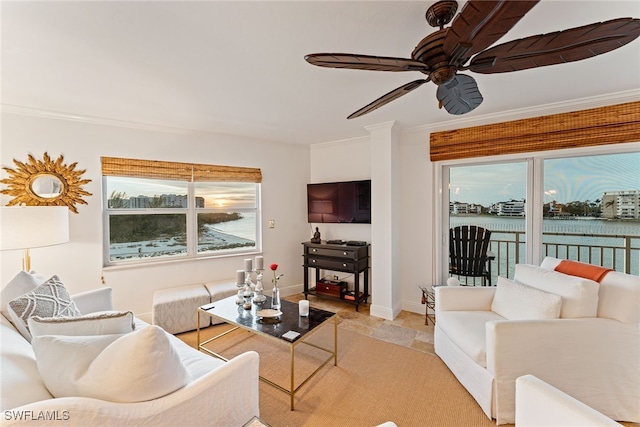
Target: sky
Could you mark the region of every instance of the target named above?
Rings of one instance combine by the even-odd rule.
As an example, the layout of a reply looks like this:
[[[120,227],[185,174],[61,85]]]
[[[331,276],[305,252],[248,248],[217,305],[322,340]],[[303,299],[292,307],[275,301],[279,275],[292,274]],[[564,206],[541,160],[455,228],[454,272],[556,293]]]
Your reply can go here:
[[[632,153],[578,157],[574,158],[548,159],[544,160],[544,175],[545,204],[552,201],[559,203],[601,199],[604,192],[628,190],[640,190],[640,152]],[[515,163],[452,167],[450,174],[450,199],[455,201],[480,204],[486,207],[494,203],[513,199],[521,200],[526,198],[526,164],[522,162]]]
[[[195,196],[205,198],[205,208],[254,208],[256,204],[256,196],[255,183],[210,183],[204,182],[195,184]],[[107,180],[107,195],[110,196],[114,191],[126,193],[126,197],[145,196],[151,197],[166,194],[186,195],[188,190],[186,181],[173,181],[150,179],[114,177],[109,176]]]

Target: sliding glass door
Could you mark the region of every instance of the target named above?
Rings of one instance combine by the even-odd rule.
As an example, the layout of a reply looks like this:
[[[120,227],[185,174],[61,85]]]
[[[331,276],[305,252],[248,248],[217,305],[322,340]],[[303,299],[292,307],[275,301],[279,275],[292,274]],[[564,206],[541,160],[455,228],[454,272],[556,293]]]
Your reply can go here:
[[[449,229],[457,225],[475,225],[491,230],[490,254],[491,262],[492,284],[496,283],[497,276],[513,277],[515,263],[537,263],[547,255],[606,266],[634,274],[639,274],[640,254],[640,153],[635,145],[635,150],[608,154],[603,153],[604,149],[578,150],[566,150],[493,162],[451,161],[443,162],[439,170],[441,179],[439,246],[441,250],[438,282],[443,283],[449,275]],[[459,279],[469,285],[481,285],[481,278]]]
[[[511,277],[515,263],[525,259],[526,249],[527,184],[526,180],[527,170],[527,163],[523,161],[506,163],[461,165],[448,167],[449,185],[449,207],[444,226],[445,230],[458,226],[477,226],[492,231],[486,268],[491,272],[491,283],[495,285],[498,275]],[[479,277],[456,276],[462,284],[479,285],[483,280]]]

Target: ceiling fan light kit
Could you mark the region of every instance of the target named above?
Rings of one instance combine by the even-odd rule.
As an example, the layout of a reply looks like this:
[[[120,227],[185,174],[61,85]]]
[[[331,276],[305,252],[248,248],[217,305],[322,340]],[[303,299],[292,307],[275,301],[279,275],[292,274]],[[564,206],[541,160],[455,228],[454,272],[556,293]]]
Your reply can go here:
[[[322,67],[395,72],[418,71],[428,77],[407,83],[387,93],[347,117],[350,119],[362,116],[404,95],[430,81],[438,86],[436,93],[440,108],[444,107],[448,113],[456,115],[465,114],[477,108],[484,100],[474,78],[459,71],[469,71],[484,74],[503,73],[582,60],[606,53],[630,43],[640,35],[640,18],[621,18],[551,33],[532,36],[492,46],[496,42],[514,27],[540,0],[513,0],[501,1],[469,0],[457,16],[458,3],[454,0],[441,0],[430,6],[425,16],[429,25],[440,29],[420,40],[409,58],[388,57],[343,53],[317,53],[306,55],[305,60],[311,64]]]

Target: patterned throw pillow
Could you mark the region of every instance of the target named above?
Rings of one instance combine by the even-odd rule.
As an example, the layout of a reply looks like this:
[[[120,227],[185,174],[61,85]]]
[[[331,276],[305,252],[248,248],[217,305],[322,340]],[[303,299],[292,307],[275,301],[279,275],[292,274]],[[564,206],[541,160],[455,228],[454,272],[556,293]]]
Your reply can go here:
[[[8,309],[11,319],[18,330],[28,341],[32,341],[28,326],[28,319],[33,316],[46,317],[75,317],[81,314],[73,301],[64,285],[57,276],[54,276],[32,291],[10,301],[8,305]]]
[[[29,272],[21,271],[0,291],[0,311],[8,320],[10,316],[8,309],[8,302],[24,294],[33,290],[38,286],[45,282],[48,278],[33,271]]]

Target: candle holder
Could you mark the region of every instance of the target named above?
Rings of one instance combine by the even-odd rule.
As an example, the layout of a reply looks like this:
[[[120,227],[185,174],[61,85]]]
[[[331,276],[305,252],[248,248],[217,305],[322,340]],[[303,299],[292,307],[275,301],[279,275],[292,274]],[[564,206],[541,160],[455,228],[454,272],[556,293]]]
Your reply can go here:
[[[237,295],[236,304],[239,305],[243,305],[244,301],[244,287],[246,279],[246,273],[243,272],[243,270],[237,270],[236,273],[236,286],[238,290]],[[243,280],[243,274],[245,275]]]
[[[262,281],[263,273],[264,269],[255,269],[256,277],[255,294],[253,299],[253,303],[261,307],[266,301],[266,297],[264,294],[264,287]]]

